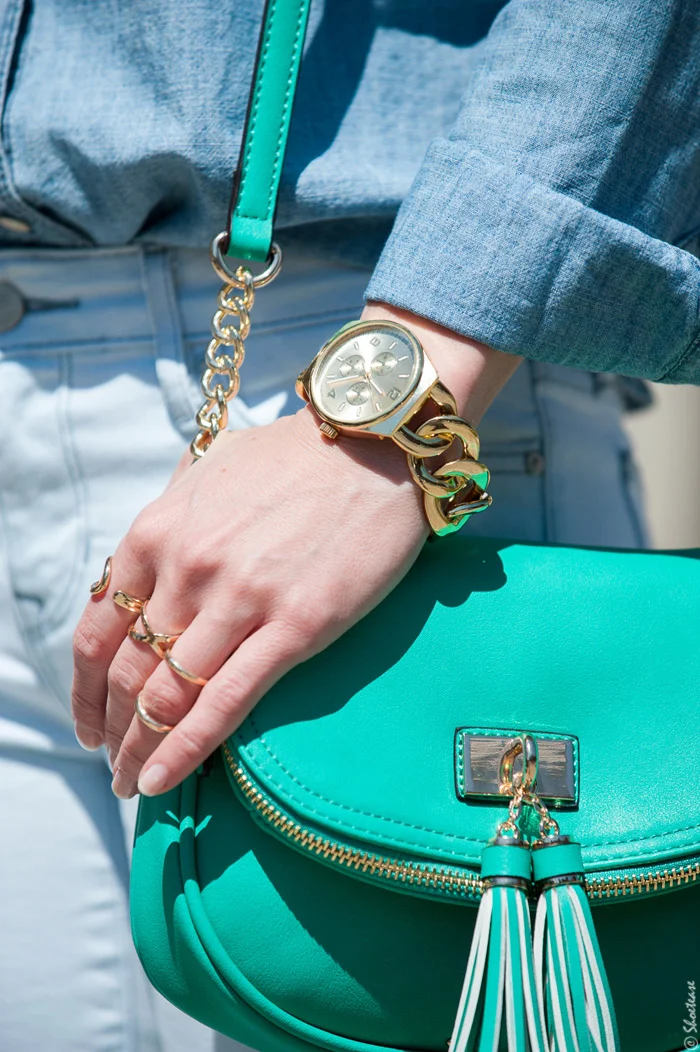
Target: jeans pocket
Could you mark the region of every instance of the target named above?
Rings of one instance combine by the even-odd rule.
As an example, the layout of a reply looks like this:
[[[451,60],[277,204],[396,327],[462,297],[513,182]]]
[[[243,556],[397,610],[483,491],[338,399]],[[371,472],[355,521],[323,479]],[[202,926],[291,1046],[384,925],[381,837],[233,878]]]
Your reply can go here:
[[[27,356],[23,358],[10,358],[0,361],[0,437],[3,453],[0,463],[0,507],[6,539],[6,558],[16,610],[24,631],[29,636],[49,630],[63,618],[71,606],[77,585],[76,570],[82,560],[85,544],[84,491],[77,462],[68,409],[68,393],[70,385],[70,359],[64,355]]]

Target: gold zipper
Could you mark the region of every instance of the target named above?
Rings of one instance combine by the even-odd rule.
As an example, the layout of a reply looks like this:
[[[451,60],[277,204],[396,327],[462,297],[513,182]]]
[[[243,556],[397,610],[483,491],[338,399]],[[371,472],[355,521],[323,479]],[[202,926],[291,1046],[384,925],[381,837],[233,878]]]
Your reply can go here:
[[[586,878],[586,889],[589,897],[598,899],[661,891],[697,881],[700,877],[700,861],[649,872],[640,875],[634,874],[612,877],[600,877],[590,876]]]
[[[231,752],[227,742],[224,742],[223,752],[235,783],[242,795],[263,819],[275,828],[278,833],[309,854],[323,858],[339,866],[359,871],[370,876],[412,886],[419,886],[464,898],[479,898],[483,892],[480,877],[468,872],[440,866],[400,860],[353,848],[309,830],[279,810],[251,780]],[[588,876],[584,882],[589,898],[599,899],[655,892],[692,883],[700,879],[700,861],[639,874],[628,874],[617,876]]]
[[[224,754],[237,787],[251,806],[283,836],[308,853],[325,859],[339,866],[358,871],[373,877],[413,886],[420,886],[463,897],[479,897],[481,893],[481,882],[479,877],[470,873],[440,866],[399,860],[352,848],[304,828],[279,810],[250,779],[242,767],[234,758],[226,742],[223,746]]]

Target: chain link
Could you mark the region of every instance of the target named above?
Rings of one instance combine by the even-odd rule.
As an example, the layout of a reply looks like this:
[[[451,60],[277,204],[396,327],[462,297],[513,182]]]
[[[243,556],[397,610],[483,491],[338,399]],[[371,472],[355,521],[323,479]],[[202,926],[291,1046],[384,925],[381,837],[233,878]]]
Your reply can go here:
[[[498,826],[497,836],[510,835],[521,835],[523,831],[521,827],[521,822],[524,806],[528,805],[535,811],[539,819],[539,836],[543,839],[549,837],[558,837],[560,833],[559,826],[533,787],[527,790],[519,781],[513,784],[507,819]]]
[[[480,444],[476,430],[455,414],[443,414],[424,421],[414,432],[403,426],[393,437],[406,450],[409,469],[416,484],[423,490],[426,515],[433,532],[440,536],[453,532],[460,528],[472,514],[485,510],[492,502],[491,496],[486,492],[490,478],[489,470],[479,460]],[[427,465],[429,458],[441,456],[457,441],[461,446],[460,457],[442,464],[432,472]]]
[[[532,790],[524,794],[524,801],[530,805],[535,811],[540,819],[539,832],[540,838],[553,837],[558,837],[561,833],[557,822],[552,816],[544,803],[535,791]]]
[[[205,366],[199,386],[205,400],[195,416],[199,429],[190,446],[193,457],[198,460],[205,454],[218,434],[228,426],[228,404],[238,393],[240,385],[239,370],[245,358],[245,342],[251,329],[250,312],[254,303],[256,289],[274,279],[281,267],[282,251],[274,244],[267,267],[261,275],[254,276],[248,267],[241,265],[233,273],[229,269],[221,252],[227,235],[221,233],[212,242],[210,255],[213,268],[224,283],[217,296],[217,309],[212,318],[211,327],[212,337],[205,351]]]
[[[514,786],[512,795],[509,805],[508,818],[498,826],[497,832],[497,836],[521,836],[520,823],[522,813],[524,798],[523,790],[521,785]]]

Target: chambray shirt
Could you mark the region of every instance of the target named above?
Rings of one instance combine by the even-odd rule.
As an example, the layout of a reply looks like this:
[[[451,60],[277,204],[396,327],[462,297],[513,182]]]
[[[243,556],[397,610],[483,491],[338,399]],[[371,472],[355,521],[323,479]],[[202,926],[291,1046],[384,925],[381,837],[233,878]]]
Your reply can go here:
[[[376,266],[366,295],[403,307],[506,351],[549,362],[676,382],[700,382],[700,176],[700,4],[694,0],[317,0],[312,11],[278,210],[278,238],[298,250]],[[70,246],[149,244],[203,246],[224,226],[232,166],[237,158],[263,0],[0,0],[0,71],[3,107],[0,167],[0,242],[7,244]]]

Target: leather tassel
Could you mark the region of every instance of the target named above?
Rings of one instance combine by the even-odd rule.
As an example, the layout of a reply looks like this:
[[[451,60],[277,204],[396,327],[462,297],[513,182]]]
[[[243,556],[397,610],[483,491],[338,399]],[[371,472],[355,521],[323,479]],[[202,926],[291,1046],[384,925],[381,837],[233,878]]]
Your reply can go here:
[[[539,1008],[546,1021],[550,1052],[620,1052],[614,1009],[589,905],[583,886],[584,878],[580,845],[558,835],[544,838],[533,845],[534,880],[540,895],[537,908],[534,936],[535,975]]]
[[[450,1052],[494,1052],[502,1048],[512,1052],[547,1052],[543,1018],[537,1006],[530,920],[526,893],[531,883],[531,860],[529,846],[518,836],[498,836],[483,850],[481,875],[485,890],[478,911],[465,978],[450,1045]]]

